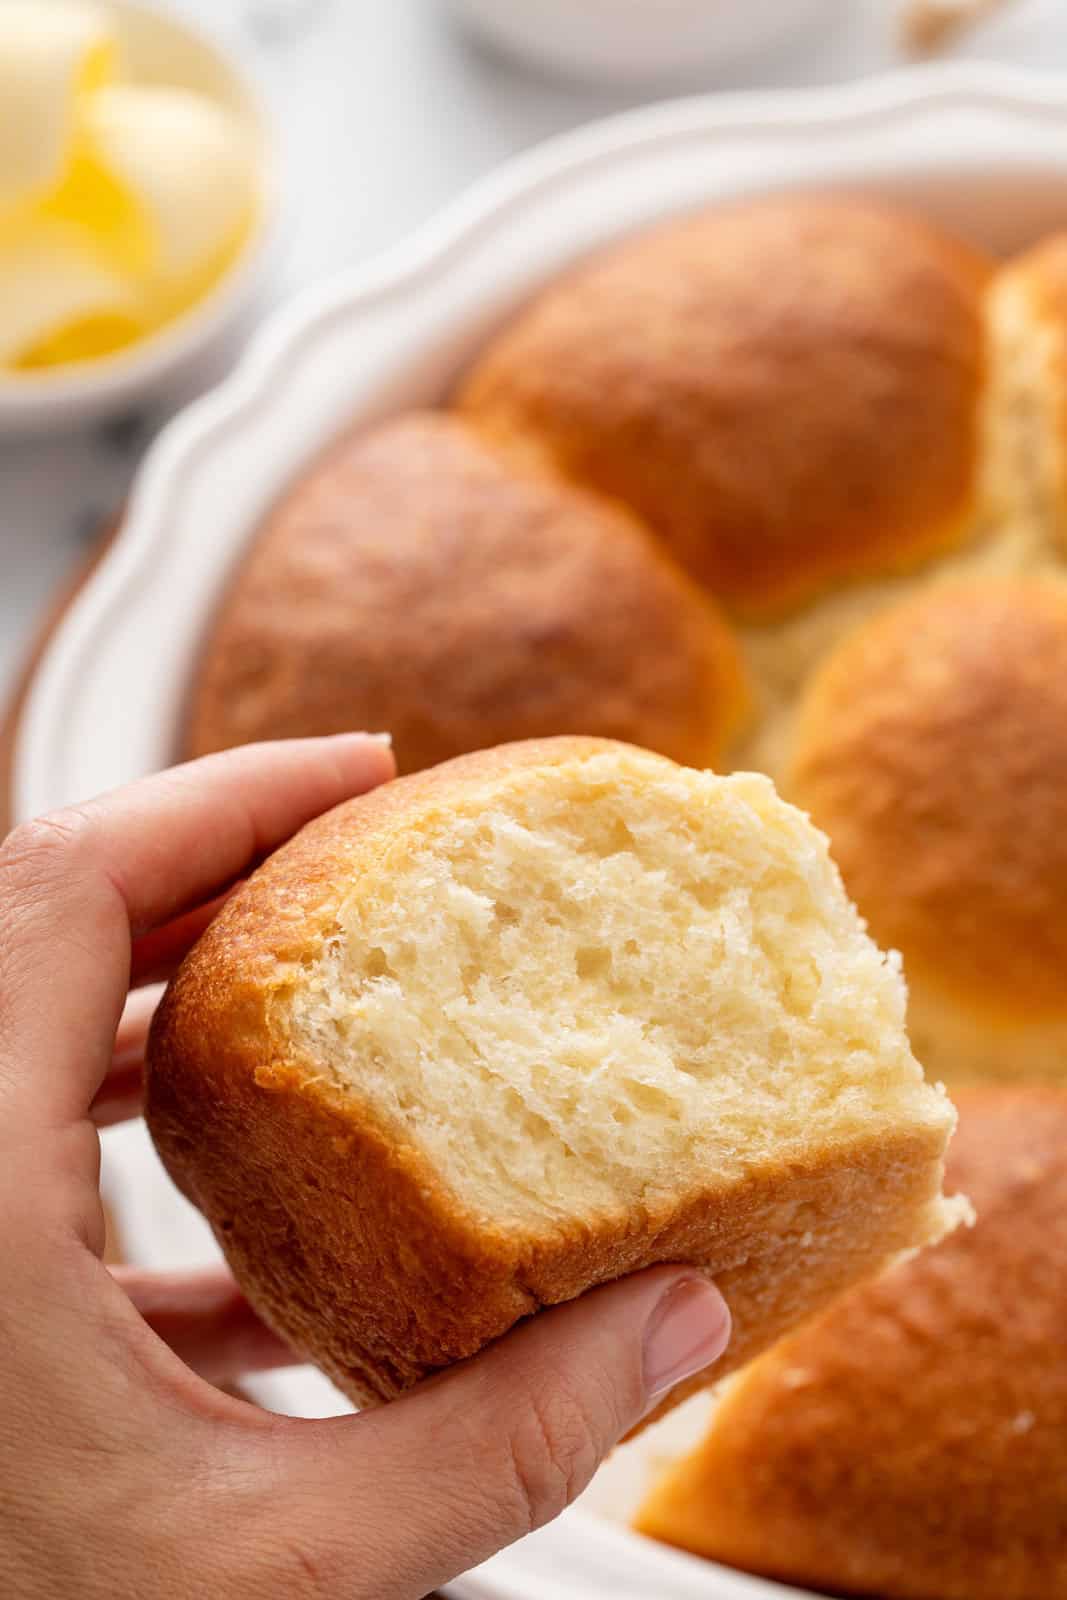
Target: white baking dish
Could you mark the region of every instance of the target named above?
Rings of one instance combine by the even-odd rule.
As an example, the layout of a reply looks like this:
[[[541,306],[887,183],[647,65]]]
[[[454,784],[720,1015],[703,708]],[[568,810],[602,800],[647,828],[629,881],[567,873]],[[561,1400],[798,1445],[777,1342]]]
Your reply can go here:
[[[1067,222],[1067,84],[1006,73],[940,69],[912,73],[845,89],[682,102],[617,119],[544,147],[497,174],[404,249],[307,295],[274,322],[230,381],[170,425],[145,462],[119,542],[54,639],[27,706],[17,752],[15,802],[19,815],[32,814],[161,766],[171,757],[184,686],[204,623],[248,534],[283,484],[345,423],[436,400],[490,327],[542,281],[580,253],[664,214],[723,198],[789,185],[855,187],[904,198],[987,246],[1009,250]],[[655,1431],[608,1463],[581,1507],[454,1587],[467,1600],[685,1600],[779,1600],[789,1591],[663,1550],[602,1519],[625,1516],[662,1442]],[[108,1170],[110,1185],[137,1187],[137,1207],[124,1209],[127,1248],[136,1259],[173,1266],[212,1256],[206,1228],[169,1190],[139,1128],[127,1128],[110,1140]],[[319,1376],[303,1373],[274,1376],[257,1387],[265,1402],[294,1412],[336,1408],[336,1398]],[[684,1414],[668,1431],[694,1426]]]

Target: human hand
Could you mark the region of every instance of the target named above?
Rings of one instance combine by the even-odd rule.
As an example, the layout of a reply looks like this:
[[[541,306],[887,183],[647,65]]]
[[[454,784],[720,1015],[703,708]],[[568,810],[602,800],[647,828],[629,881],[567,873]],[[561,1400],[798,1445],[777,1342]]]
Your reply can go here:
[[[246,748],[174,770],[15,831],[0,849],[0,1353],[0,1593],[8,1600],[120,1600],[149,1593],[157,1600],[413,1600],[556,1514],[584,1485],[603,1456],[665,1390],[719,1357],[728,1337],[728,1313],[716,1290],[687,1267],[656,1267],[533,1318],[486,1351],[379,1410],[317,1422],[275,1417],[212,1387],[242,1372],[294,1359],[259,1321],[224,1271],[165,1277],[104,1267],[98,1126],[138,1112],[141,1058],[151,1006],[140,986],[173,970],[229,885],[312,816],[392,776],[389,752],[364,736]]]

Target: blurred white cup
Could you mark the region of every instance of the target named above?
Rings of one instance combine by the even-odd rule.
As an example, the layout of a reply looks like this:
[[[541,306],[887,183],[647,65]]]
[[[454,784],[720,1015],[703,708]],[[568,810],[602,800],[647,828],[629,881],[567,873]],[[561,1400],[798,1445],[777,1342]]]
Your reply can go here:
[[[780,44],[795,32],[824,20],[840,8],[841,0],[445,0],[451,10],[481,39],[507,54],[555,75],[629,87],[655,83],[694,83],[699,77]]]

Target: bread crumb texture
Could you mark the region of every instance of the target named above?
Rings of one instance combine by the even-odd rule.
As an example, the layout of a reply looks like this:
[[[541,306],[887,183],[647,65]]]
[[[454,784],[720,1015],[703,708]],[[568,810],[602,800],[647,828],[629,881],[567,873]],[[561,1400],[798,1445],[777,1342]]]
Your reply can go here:
[[[904,1034],[905,995],[897,964],[877,951],[848,903],[822,837],[759,776],[718,777],[607,752],[569,766],[523,773],[446,810],[436,808],[390,844],[337,905],[336,925],[277,1013],[297,1052],[313,1058],[337,1086],[372,1102],[375,1116],[420,1145],[478,1215],[531,1219],[664,1198],[711,1169],[719,1180],[738,1178],[753,1164],[826,1140],[847,1141],[900,1114],[943,1125],[947,1110],[925,1086]]]

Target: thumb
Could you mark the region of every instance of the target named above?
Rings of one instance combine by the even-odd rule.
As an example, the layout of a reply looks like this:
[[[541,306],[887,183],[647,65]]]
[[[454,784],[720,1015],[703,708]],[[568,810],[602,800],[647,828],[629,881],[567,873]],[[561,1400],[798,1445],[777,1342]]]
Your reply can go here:
[[[278,1468],[285,1489],[287,1534],[308,1556],[321,1592],[347,1600],[414,1600],[557,1515],[585,1487],[602,1459],[669,1389],[719,1359],[729,1339],[729,1312],[718,1290],[690,1267],[658,1267],[588,1293],[575,1301],[537,1315],[473,1358],[382,1409],[326,1422],[292,1424]]]

